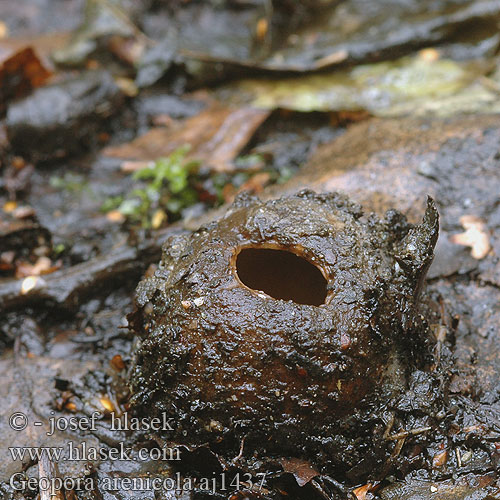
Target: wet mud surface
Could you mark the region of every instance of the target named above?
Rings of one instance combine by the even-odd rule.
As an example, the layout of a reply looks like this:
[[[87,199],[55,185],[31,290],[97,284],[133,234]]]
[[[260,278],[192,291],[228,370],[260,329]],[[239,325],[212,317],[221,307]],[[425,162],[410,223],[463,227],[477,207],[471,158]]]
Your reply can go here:
[[[491,0],[246,2],[228,1],[139,2],[24,0],[0,4],[0,317],[0,497],[9,500],[42,499],[46,491],[16,489],[8,479],[21,471],[29,478],[67,476],[89,479],[89,490],[58,492],[57,500],[210,499],[489,500],[499,498],[500,400],[500,116],[477,114],[498,110],[499,3]],[[134,173],[187,141],[201,160],[186,203],[164,212],[159,198],[141,220],[120,211],[133,188],[147,189],[149,179],[136,179]],[[308,97],[319,89],[301,76],[351,86],[359,80],[345,78],[347,70],[360,75],[366,106],[347,107],[341,96],[324,109]],[[8,447],[67,447],[69,441],[106,452],[99,456],[59,462],[59,472],[47,457],[13,460]],[[261,110],[233,99],[239,76],[269,78],[271,107]],[[112,430],[113,416],[150,417],[171,412],[173,429]],[[54,418],[88,418],[100,411],[95,429],[65,429],[46,435]],[[122,481],[131,478],[191,481],[184,490],[172,482],[139,492],[125,489]],[[43,424],[16,432],[8,422],[15,411]],[[139,454],[141,450],[180,453],[180,459]],[[389,106],[400,119],[369,118]],[[121,461],[108,454],[121,445],[131,451]],[[446,116],[466,111],[466,116],[415,118],[429,113]],[[439,215],[439,239],[433,204],[425,205],[430,195]],[[119,480],[116,487],[102,487],[104,480]],[[236,197],[245,188],[258,196]],[[279,101],[280,87],[292,100]]]
[[[225,463],[222,452],[219,459],[203,457],[205,452],[191,448],[188,470],[204,470],[200,464],[220,463],[213,469],[271,471],[264,496],[280,497],[273,488],[278,487],[308,498],[321,497],[321,490],[332,497],[347,495],[347,488],[375,479],[371,471],[387,465],[399,482],[379,489],[382,498],[487,498],[495,492],[493,472],[498,468],[497,444],[499,436],[498,337],[496,333],[499,311],[497,239],[498,190],[492,188],[498,181],[500,127],[497,117],[428,122],[374,120],[352,126],[347,133],[319,151],[297,179],[263,194],[262,198],[296,192],[300,185],[319,191],[344,190],[367,211],[374,210],[382,217],[387,208],[398,207],[414,225],[422,219],[426,194],[435,197],[441,220],[441,234],[436,247],[436,257],[422,295],[422,305],[429,320],[434,361],[441,359],[448,388],[444,395],[422,371],[417,371],[407,380],[405,393],[397,401],[396,417],[376,411],[372,416],[364,438],[373,439],[373,424],[382,434],[389,428],[390,442],[385,445],[395,457],[387,462],[366,462],[357,457],[348,468],[327,467],[300,489],[295,477],[304,478],[303,468],[295,475],[278,462],[263,464],[243,452],[242,461]],[[120,327],[126,324],[125,315],[132,310],[132,291],[140,274],[134,263],[155,262],[159,254],[154,252],[147,257],[128,256],[129,268],[118,273],[129,284],[103,296],[82,295],[78,316],[49,313],[44,297],[28,306],[38,305],[31,319],[14,311],[6,315],[3,340],[10,344],[8,332],[19,333],[12,350],[5,351],[3,363],[20,365],[19,376],[6,380],[4,416],[18,410],[20,404],[46,419],[52,410],[62,415],[66,404],[78,415],[90,414],[94,409],[102,409],[101,398],[109,398],[120,408],[127,401],[124,372],[109,367],[109,362],[117,353],[131,367],[133,335]],[[451,235],[464,232],[459,217],[468,214],[483,218],[490,233],[491,249],[482,260],[472,259],[470,248],[446,243]],[[36,399],[26,387],[42,373],[47,373],[43,400]],[[101,422],[103,430],[86,437],[104,442],[120,438],[109,431],[106,419]],[[94,463],[96,477],[118,474],[104,461]],[[152,471],[161,476],[173,472],[157,471],[157,462],[123,466]],[[2,424],[2,439],[5,444],[19,441],[19,436]],[[148,442],[148,438],[137,432],[123,437],[127,443]],[[76,275],[99,262],[98,257],[74,269]],[[48,274],[45,278],[47,288],[57,289],[57,277]],[[8,458],[3,457],[9,472],[15,467]],[[442,408],[431,419],[429,408]],[[75,466],[83,474],[83,463]]]

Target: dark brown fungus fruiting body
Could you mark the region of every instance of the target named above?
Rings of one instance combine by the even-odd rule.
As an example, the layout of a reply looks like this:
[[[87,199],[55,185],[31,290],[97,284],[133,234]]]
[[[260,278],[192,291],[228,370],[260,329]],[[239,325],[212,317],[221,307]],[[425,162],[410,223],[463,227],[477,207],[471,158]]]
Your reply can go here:
[[[424,329],[415,308],[418,294],[432,258],[438,232],[438,214],[430,199],[421,225],[411,226],[399,212],[389,211],[384,219],[364,214],[360,207],[339,194],[317,194],[307,191],[269,202],[241,196],[223,218],[191,234],[172,237],[165,245],[162,261],[155,275],[138,286],[137,305],[142,314],[142,344],[137,351],[130,381],[138,410],[154,415],[164,412],[175,418],[177,430],[169,437],[192,444],[208,443],[230,448],[245,436],[253,448],[282,453],[307,455],[328,447],[362,405],[370,405],[376,394],[400,383],[406,367],[418,363],[407,354]]]

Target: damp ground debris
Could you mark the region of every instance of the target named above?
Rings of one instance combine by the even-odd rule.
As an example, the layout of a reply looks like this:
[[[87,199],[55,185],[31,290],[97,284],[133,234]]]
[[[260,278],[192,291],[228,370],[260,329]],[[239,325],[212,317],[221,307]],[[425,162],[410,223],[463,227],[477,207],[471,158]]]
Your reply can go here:
[[[500,498],[499,468],[500,448],[500,127],[499,2],[491,0],[270,1],[24,0],[0,4],[0,495],[1,499],[116,500],[140,499],[485,500]]]

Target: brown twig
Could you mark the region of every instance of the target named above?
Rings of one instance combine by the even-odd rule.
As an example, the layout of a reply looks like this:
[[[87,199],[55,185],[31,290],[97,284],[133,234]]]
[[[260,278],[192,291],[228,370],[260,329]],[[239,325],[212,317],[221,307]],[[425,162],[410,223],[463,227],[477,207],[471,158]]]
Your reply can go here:
[[[66,496],[62,490],[57,488],[57,482],[53,481],[60,478],[59,472],[57,464],[52,462],[45,454],[42,454],[39,463],[40,495],[40,500],[66,500]]]
[[[143,241],[136,247],[125,243],[111,250],[108,254],[97,257],[87,262],[59,270],[53,273],[35,278],[29,288],[23,287],[24,281],[32,277],[21,279],[10,279],[1,281],[0,292],[0,310],[11,310],[39,304],[56,306],[70,311],[77,310],[81,302],[101,289],[111,287],[116,288],[120,283],[132,278],[139,279],[144,270],[150,263],[158,260],[161,254],[161,246],[168,236],[180,230],[173,227],[158,233],[152,238]]]
[[[406,430],[389,436],[385,439],[392,440],[398,440],[412,436],[418,435],[429,431],[432,429],[430,426],[426,426],[428,427],[424,427],[407,431]]]

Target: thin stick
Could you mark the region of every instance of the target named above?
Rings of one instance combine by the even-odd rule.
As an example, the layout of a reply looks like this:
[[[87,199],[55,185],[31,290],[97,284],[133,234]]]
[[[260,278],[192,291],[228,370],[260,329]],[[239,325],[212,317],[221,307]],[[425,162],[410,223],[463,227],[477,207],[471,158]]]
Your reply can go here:
[[[406,438],[410,436],[414,436],[420,434],[430,431],[432,428],[429,426],[421,428],[415,429],[413,429],[408,431],[404,431],[391,435],[386,438],[389,440],[399,440],[403,438]]]

